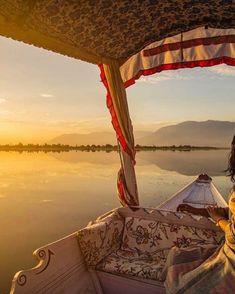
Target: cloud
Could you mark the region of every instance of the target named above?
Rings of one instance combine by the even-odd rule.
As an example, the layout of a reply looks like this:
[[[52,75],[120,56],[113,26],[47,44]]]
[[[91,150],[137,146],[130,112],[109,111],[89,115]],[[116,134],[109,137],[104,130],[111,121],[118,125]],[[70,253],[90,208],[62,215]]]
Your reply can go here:
[[[160,82],[168,81],[172,80],[181,81],[198,80],[205,79],[211,79],[209,80],[217,79],[222,80],[220,79],[230,78],[235,76],[235,68],[227,65],[222,64],[215,66],[206,68],[205,70],[200,69],[202,68],[184,69],[180,69],[173,71],[165,71],[158,73],[157,73],[153,76],[143,76],[138,80],[136,81],[137,83],[156,84]]]
[[[209,68],[209,71],[216,74],[220,76],[229,77],[234,77],[235,75],[235,68],[231,66],[223,65],[220,65],[216,66]]]
[[[170,72],[164,72],[156,74],[156,76],[152,77],[142,77],[136,82],[142,83],[155,84],[161,82],[172,80],[192,80],[193,78],[193,77],[186,74],[184,74],[178,71],[176,72],[177,71]]]
[[[53,98],[54,96],[54,95],[46,93],[44,93],[40,94],[41,97],[46,98]]]
[[[48,126],[55,127],[59,127],[78,128],[94,128],[107,125],[109,126],[110,122],[110,120],[109,116],[99,116],[101,117],[97,117],[85,119],[75,120],[77,121],[71,120],[60,120],[52,119],[45,122]]]
[[[0,104],[7,102],[8,101],[4,98],[0,98]]]
[[[11,113],[9,110],[4,109],[0,109],[0,115],[7,115]]]

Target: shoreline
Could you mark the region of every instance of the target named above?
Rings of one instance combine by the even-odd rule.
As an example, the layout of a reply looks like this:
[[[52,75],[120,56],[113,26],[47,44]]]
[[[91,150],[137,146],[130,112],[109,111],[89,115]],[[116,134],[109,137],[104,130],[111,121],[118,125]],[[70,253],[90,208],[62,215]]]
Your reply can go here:
[[[12,151],[17,152],[59,152],[57,153],[64,152],[74,151],[91,152],[118,152],[118,145],[112,145],[108,144],[104,145],[86,145],[74,146],[58,144],[45,144],[41,145],[37,144],[29,144],[25,145],[21,144],[11,145],[5,144],[7,145],[0,145],[0,151],[8,152]],[[223,150],[227,150],[230,148],[223,147],[201,146],[194,146],[186,145],[174,146],[176,145],[168,146],[154,146],[156,145],[148,146],[144,146],[136,145],[135,148],[136,152],[145,151],[198,151]]]

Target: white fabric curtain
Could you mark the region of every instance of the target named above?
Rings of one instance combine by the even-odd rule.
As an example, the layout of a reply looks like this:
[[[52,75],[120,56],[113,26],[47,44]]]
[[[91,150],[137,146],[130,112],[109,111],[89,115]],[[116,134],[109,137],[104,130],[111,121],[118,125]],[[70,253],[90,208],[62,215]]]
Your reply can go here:
[[[134,164],[135,166],[135,147],[134,142],[133,129],[129,113],[126,92],[120,73],[119,66],[118,62],[114,61],[110,61],[109,63],[103,65],[103,71],[104,75],[102,79],[106,86],[108,92],[107,97],[107,104],[109,108],[112,118],[112,122],[117,135],[118,142],[121,161],[121,168],[118,174],[118,178],[117,182],[119,198],[120,201],[123,206],[138,206],[139,204],[138,194],[135,171]]]

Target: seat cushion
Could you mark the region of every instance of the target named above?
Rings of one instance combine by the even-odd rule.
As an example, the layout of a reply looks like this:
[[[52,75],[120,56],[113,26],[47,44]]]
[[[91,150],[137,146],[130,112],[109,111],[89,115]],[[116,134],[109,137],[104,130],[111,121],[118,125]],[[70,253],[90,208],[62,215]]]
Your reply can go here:
[[[200,246],[209,244],[213,244],[218,245],[221,239],[221,232],[217,232],[212,230],[199,228],[187,225],[182,225],[171,223],[164,223],[166,222],[152,220],[134,217],[126,217],[125,221],[122,244],[121,249],[126,251],[130,251],[132,252],[138,250],[143,254],[148,253],[154,254],[160,250],[169,249],[174,246],[181,248],[185,248],[189,246]]]
[[[78,240],[81,251],[86,262],[86,265],[90,268],[94,268],[104,257],[120,248],[121,245],[124,220],[118,213],[119,212],[114,211],[114,212],[103,219],[97,221],[93,224],[86,227],[78,232]]]
[[[161,273],[165,263],[167,255],[169,251],[167,250],[162,250],[158,252],[153,255],[149,254],[142,254],[139,252],[133,252],[122,250],[117,250],[116,252],[112,253],[102,260],[96,267],[96,269],[115,274],[122,275],[134,276],[139,278],[143,278],[152,280],[161,281]]]

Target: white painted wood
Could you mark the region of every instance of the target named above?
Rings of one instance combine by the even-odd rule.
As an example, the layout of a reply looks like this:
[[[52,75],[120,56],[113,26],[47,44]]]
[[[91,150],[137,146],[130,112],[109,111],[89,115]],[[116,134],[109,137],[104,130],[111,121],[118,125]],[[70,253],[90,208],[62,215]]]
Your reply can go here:
[[[10,294],[76,294],[74,293],[89,294],[102,293],[98,280],[98,278],[94,284],[94,279],[86,268],[77,241],[77,232],[70,235],[53,243],[38,249],[34,252],[34,256],[39,260],[39,264],[35,268],[18,272],[14,277]]]
[[[141,279],[129,278],[123,276],[115,275],[108,273],[100,271],[97,271],[97,275],[100,280],[101,284],[102,287],[105,294],[139,294],[165,294],[165,289],[162,283],[151,281],[145,279]]]
[[[215,225],[215,223],[211,220],[205,217],[200,217],[196,218],[192,215],[187,213],[176,212],[164,210],[153,208],[152,209],[140,207],[134,210],[130,208],[124,207],[126,208],[119,208],[117,209],[120,215],[124,217],[133,217],[140,218],[157,221],[162,222],[175,224],[184,226],[185,225],[194,226],[192,227],[210,229],[212,230],[221,232],[221,229]]]

